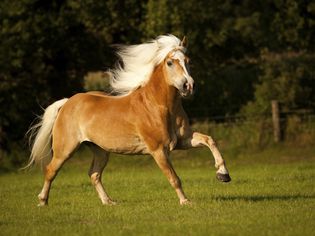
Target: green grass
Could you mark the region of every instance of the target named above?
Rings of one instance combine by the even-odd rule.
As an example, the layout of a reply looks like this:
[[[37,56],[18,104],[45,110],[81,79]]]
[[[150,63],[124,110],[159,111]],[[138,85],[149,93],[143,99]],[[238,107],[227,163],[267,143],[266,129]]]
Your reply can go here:
[[[87,176],[89,160],[81,155],[75,157],[64,166],[54,182],[51,192],[49,207],[37,208],[37,196],[42,186],[42,173],[37,170],[26,172],[7,173],[0,175],[0,235],[314,235],[315,229],[315,155],[314,148],[297,149],[280,147],[266,150],[233,155],[226,150],[227,162],[233,182],[226,184],[216,181],[212,158],[206,149],[174,154],[173,162],[176,170],[182,180],[185,192],[194,204],[190,206],[180,206],[175,193],[150,157],[113,156],[104,172],[103,180],[111,197],[119,203],[117,206],[102,206]]]

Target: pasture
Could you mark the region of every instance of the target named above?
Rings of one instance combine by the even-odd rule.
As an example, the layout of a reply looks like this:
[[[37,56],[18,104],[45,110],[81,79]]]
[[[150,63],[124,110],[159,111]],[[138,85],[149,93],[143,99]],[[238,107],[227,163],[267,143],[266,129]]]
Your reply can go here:
[[[37,169],[26,172],[4,173],[0,174],[0,235],[313,235],[315,230],[315,149],[311,148],[274,147],[263,151],[248,152],[236,155],[227,151],[223,152],[233,181],[227,184],[218,182],[215,178],[214,160],[207,149],[193,150],[172,154],[172,160],[175,168],[183,183],[184,190],[193,204],[186,206],[180,206],[176,194],[152,159],[147,156],[112,156],[103,176],[103,182],[112,198],[119,203],[115,206],[102,206],[87,175],[91,158],[87,157],[88,151],[82,149],[62,168],[51,189],[49,207],[37,208],[37,196],[42,186],[43,174]]]

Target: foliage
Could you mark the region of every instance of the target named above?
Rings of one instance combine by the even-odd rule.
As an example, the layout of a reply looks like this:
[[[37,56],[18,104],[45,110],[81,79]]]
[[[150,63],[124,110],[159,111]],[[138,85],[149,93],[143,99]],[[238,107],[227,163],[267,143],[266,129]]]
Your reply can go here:
[[[210,1],[173,1],[162,0],[158,1],[148,1],[146,19],[143,25],[145,36],[152,37],[157,34],[168,32],[189,36],[189,53],[192,59],[192,64],[191,68],[199,89],[194,100],[187,103],[187,109],[190,115],[201,116],[222,116],[238,112],[242,106],[254,97],[254,86],[260,73],[264,73],[265,69],[260,60],[261,52],[266,50],[277,53],[291,51],[303,52],[303,50],[314,51],[314,44],[314,10],[314,5],[309,1],[296,1],[292,0],[282,1]]]
[[[304,146],[314,145],[315,135],[315,129],[314,116],[312,117],[303,117],[305,118],[295,115],[293,115],[288,117],[284,130],[286,142],[290,145],[299,146],[306,147]]]
[[[109,83],[110,75],[111,74],[100,71],[98,72],[89,72],[84,78],[84,89],[87,91],[110,91],[110,85]]]
[[[132,2],[107,1],[106,3],[97,1],[36,1],[32,0],[16,1],[3,0],[0,4],[0,26],[1,30],[0,37],[0,95],[0,148],[9,151],[13,151],[12,142],[18,142],[20,147],[24,145],[22,139],[35,115],[42,113],[41,106],[45,107],[54,100],[69,96],[82,90],[83,78],[88,71],[100,70],[109,65],[113,60],[113,56],[109,49],[109,44],[124,39],[121,26],[126,24],[128,17],[128,11],[125,11],[125,21],[118,21],[120,9],[125,5],[128,9]],[[103,27],[111,23],[111,27]]]
[[[198,1],[180,0],[117,0],[100,1],[92,0],[54,0],[50,1],[38,0],[2,0],[0,4],[0,143],[1,153],[10,151],[17,146],[22,147],[24,134],[33,118],[42,112],[40,106],[45,107],[53,101],[83,90],[83,78],[88,72],[102,71],[111,66],[116,59],[110,44],[131,43],[138,43],[161,34],[172,33],[180,37],[187,35],[189,40],[189,55],[192,59],[191,70],[197,84],[197,92],[193,100],[185,102],[189,116],[207,117],[232,115],[239,112],[244,105],[251,101],[243,110],[247,113],[254,112],[263,113],[268,110],[267,100],[274,97],[282,101],[286,109],[296,108],[314,109],[315,99],[313,77],[314,73],[311,64],[314,52],[315,38],[315,6],[312,1],[292,0],[263,1],[237,0],[204,0]],[[292,52],[299,55],[292,60],[276,61],[261,60],[266,51],[270,55],[284,55]]]
[[[231,152],[245,152],[250,150],[259,151],[263,149],[274,145],[273,142],[273,127],[271,117],[260,117],[246,117],[246,119],[242,118],[230,122],[218,123],[206,121],[207,122],[197,122],[192,125],[193,129],[211,135],[218,143],[220,148],[222,148],[226,151]],[[281,120],[281,124],[283,131],[283,144],[287,146],[294,144],[295,147],[300,147],[311,146],[315,144],[315,121],[314,116],[301,114],[288,114],[287,117]]]
[[[259,82],[256,86],[254,96],[255,99],[242,108],[245,114],[269,114],[271,110],[271,100],[278,100],[281,104],[282,111],[287,112],[294,109],[310,109],[314,110],[315,98],[314,90],[315,88],[315,69],[313,65],[315,58],[313,55],[308,55],[304,53],[295,55],[297,54],[290,52],[292,53],[280,54],[274,54],[266,53],[262,56],[264,61],[261,64],[261,70],[262,72],[259,78]]]

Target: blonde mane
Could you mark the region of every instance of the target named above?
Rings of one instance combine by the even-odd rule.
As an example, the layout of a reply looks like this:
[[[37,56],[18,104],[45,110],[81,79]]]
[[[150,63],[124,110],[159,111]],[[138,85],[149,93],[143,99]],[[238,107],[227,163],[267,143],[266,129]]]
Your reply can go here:
[[[115,92],[122,95],[127,94],[135,90],[140,87],[144,86],[149,79],[155,67],[159,64],[165,59],[169,52],[175,49],[179,49],[185,51],[184,47],[180,46],[181,40],[173,35],[163,35],[158,37],[154,40],[141,44],[137,45],[125,46],[120,47],[117,53],[121,60],[122,65],[118,65],[115,69],[111,70],[112,75],[110,83],[113,90]]]

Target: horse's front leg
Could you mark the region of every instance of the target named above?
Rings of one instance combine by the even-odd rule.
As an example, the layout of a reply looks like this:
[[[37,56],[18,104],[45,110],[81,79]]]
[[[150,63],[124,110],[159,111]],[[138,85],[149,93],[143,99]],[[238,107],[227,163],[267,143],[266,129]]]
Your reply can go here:
[[[184,193],[182,188],[181,181],[174,170],[170,161],[169,160],[167,151],[163,149],[158,149],[160,150],[155,151],[152,155],[157,164],[165,175],[168,178],[169,182],[175,190],[180,201],[181,206],[182,205],[189,204],[190,202],[186,197]]]
[[[211,136],[196,132],[193,132],[190,138],[188,139],[183,143],[186,148],[190,146],[191,147],[198,147],[207,146],[211,151],[214,157],[215,161],[215,166],[217,169],[216,176],[218,180],[223,182],[227,182],[231,181],[231,179],[229,175],[229,173],[226,167],[225,162],[214,141]]]

